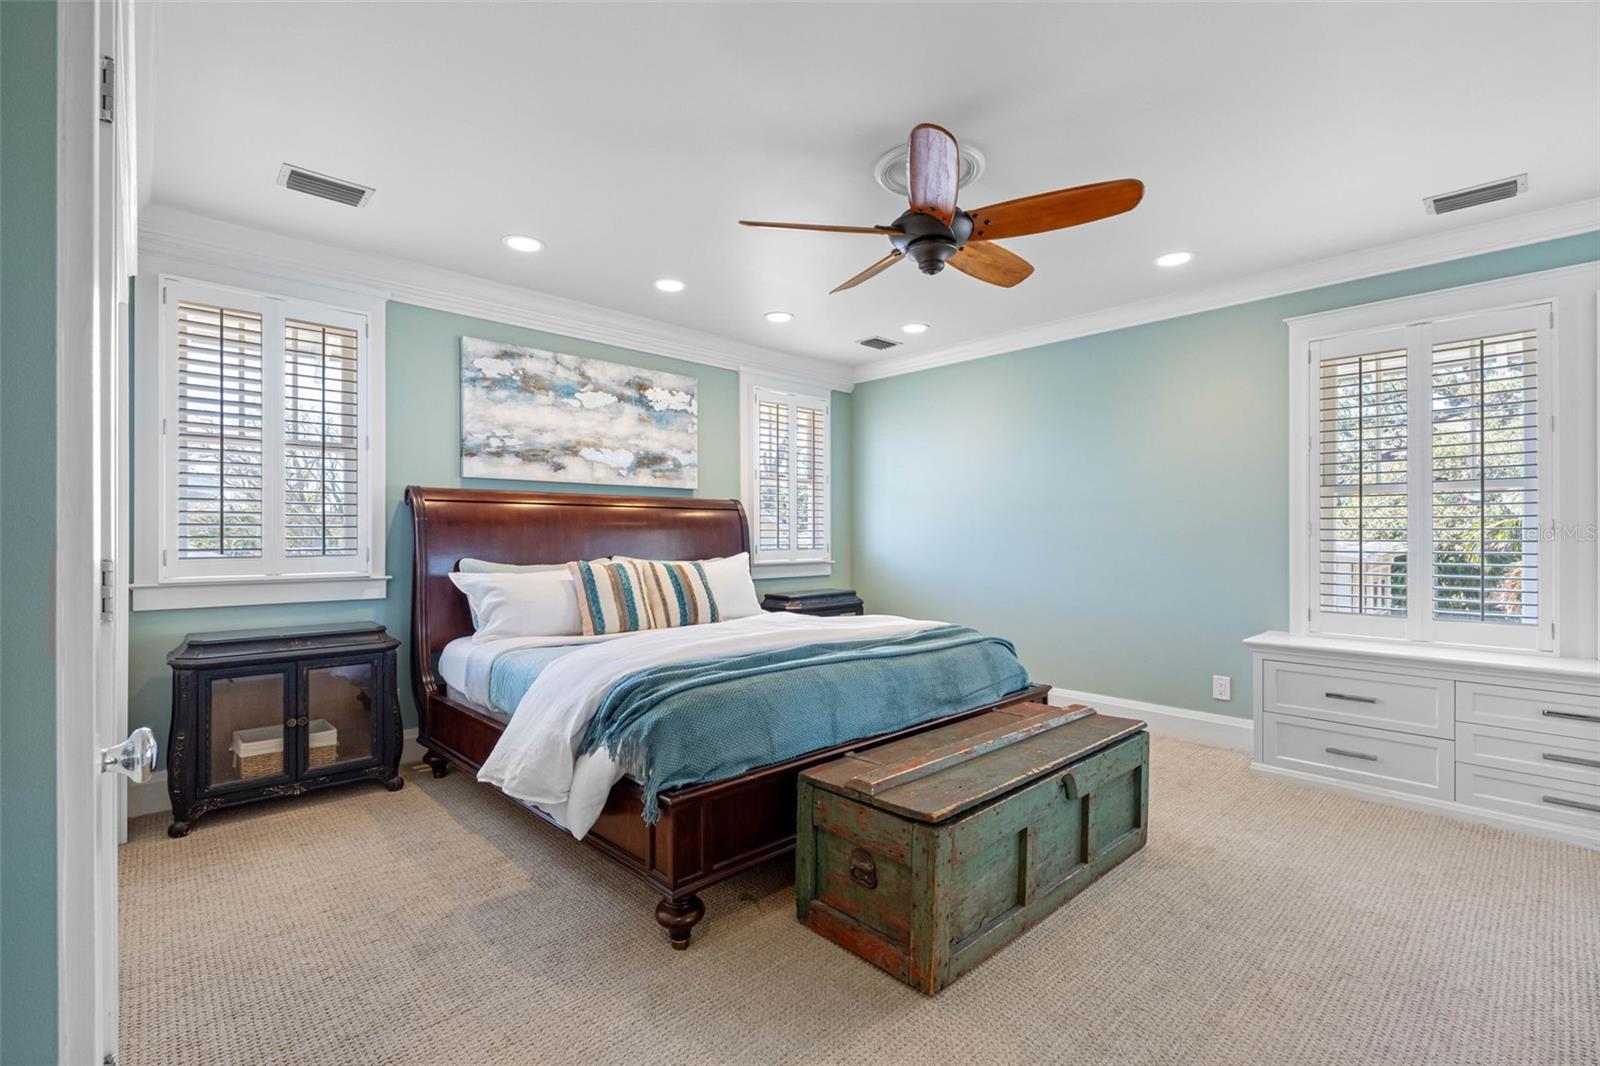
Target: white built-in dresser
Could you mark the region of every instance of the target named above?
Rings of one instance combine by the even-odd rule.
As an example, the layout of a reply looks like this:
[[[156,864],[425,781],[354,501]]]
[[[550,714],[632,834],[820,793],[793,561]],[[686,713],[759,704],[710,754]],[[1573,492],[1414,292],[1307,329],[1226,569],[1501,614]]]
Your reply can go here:
[[[1254,662],[1254,768],[1263,773],[1326,786],[1378,799],[1600,848],[1600,661],[1270,632],[1246,640]]]

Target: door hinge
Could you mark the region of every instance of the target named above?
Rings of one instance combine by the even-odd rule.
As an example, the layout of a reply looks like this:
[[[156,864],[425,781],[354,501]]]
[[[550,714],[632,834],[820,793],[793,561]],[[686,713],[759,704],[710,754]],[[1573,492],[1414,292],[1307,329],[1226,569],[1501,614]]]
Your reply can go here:
[[[115,61],[113,57],[104,56],[101,61],[99,94],[100,102],[100,121],[107,123],[115,122]]]
[[[115,569],[114,561],[110,559],[101,559],[99,566],[99,589],[101,618],[105,621],[114,620],[116,604]]]

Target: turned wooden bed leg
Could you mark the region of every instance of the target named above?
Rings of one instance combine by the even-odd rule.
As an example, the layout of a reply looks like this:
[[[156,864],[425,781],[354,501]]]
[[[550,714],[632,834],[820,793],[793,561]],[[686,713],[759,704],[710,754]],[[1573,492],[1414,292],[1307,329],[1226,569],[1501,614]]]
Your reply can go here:
[[[449,771],[449,762],[442,756],[430,751],[424,755],[423,760],[431,769],[433,778],[444,778]]]
[[[674,950],[685,950],[689,945],[692,929],[703,917],[705,912],[704,903],[696,896],[692,894],[679,898],[663,897],[655,911],[657,921],[668,933]]]

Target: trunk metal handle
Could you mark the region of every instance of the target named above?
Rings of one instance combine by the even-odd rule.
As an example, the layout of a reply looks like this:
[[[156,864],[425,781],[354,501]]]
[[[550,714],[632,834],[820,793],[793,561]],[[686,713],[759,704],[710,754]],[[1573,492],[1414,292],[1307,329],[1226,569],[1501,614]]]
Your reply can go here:
[[[1600,805],[1593,804],[1544,794],[1542,801],[1547,804],[1570,808],[1600,814]]]
[[[1376,704],[1380,701],[1375,697],[1360,696],[1335,692],[1325,692],[1325,698],[1350,702],[1354,702],[1366,704]]]
[[[1600,768],[1600,760],[1549,752],[1542,753],[1543,760],[1559,763],[1569,764],[1587,767]]]
[[[1378,761],[1378,755],[1354,751],[1332,747],[1326,747],[1325,752],[1335,755],[1370,761]]]
[[[850,868],[850,876],[853,881],[868,889],[875,889],[877,885],[877,879],[875,861],[869,852],[861,848],[856,848],[851,853],[849,862]]]
[[[1592,722],[1600,722],[1600,715],[1594,715],[1575,712],[1562,711],[1551,709],[1544,709],[1540,712],[1543,716],[1550,717]]]

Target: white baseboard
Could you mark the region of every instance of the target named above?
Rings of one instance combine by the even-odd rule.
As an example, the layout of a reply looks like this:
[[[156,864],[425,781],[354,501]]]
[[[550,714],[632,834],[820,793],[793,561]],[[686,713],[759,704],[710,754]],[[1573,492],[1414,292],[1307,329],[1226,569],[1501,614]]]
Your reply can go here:
[[[134,784],[130,783],[127,789],[126,811],[128,819],[170,811],[170,803],[166,788],[167,774],[164,770],[155,773],[148,782]],[[403,731],[403,745],[400,763],[403,768],[421,761],[425,751],[417,741],[417,728],[410,728]]]
[[[1087,704],[1105,713],[1144,720],[1153,733],[1208,745],[1250,752],[1253,747],[1253,724],[1250,718],[1207,712],[1061,688],[1051,688],[1049,702],[1054,705]]]
[[[1593,831],[1579,827],[1559,825],[1467,806],[1460,803],[1393,791],[1348,781],[1334,780],[1320,776],[1253,762],[1250,770],[1260,775],[1305,785],[1324,791],[1352,795],[1393,806],[1442,815],[1458,821],[1520,831],[1544,838],[1600,850],[1600,841],[1596,840]]]

